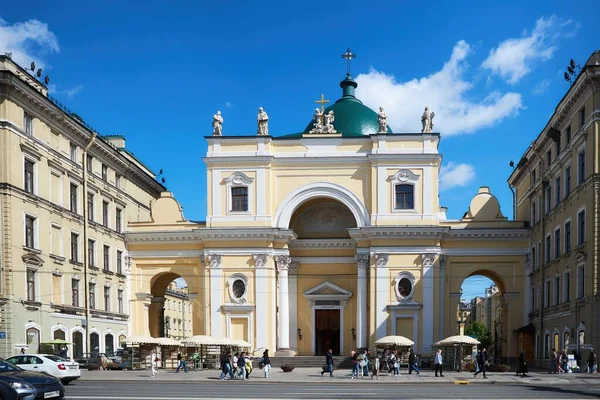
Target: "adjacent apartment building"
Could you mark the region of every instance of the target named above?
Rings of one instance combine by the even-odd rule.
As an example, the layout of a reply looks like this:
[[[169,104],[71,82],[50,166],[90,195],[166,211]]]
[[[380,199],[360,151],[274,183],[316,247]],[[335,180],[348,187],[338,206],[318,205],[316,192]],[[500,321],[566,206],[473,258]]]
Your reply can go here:
[[[509,179],[509,184],[516,189],[517,219],[530,221],[530,252],[525,278],[531,294],[525,299],[529,317],[529,326],[522,331],[529,332],[537,365],[546,365],[552,348],[580,352],[585,360],[589,348],[600,348],[599,254],[600,248],[599,220],[600,210],[600,52],[595,51],[583,66],[545,127],[524,154]]]
[[[193,335],[192,314],[192,309],[187,287],[178,287],[174,280],[167,286],[164,297],[164,314],[165,328],[164,326],[165,337],[170,337],[179,340],[184,339]]]
[[[79,356],[86,352],[111,352],[118,347],[119,340],[128,334],[130,288],[128,258],[125,252],[124,230],[128,221],[149,220],[150,204],[165,188],[155,180],[155,174],[125,149],[125,139],[120,136],[101,137],[87,128],[79,116],[70,112],[47,96],[47,88],[8,56],[0,56],[0,352],[4,358],[23,348],[34,353],[43,349],[44,344],[54,339],[62,339],[72,343],[68,348],[69,356]]]

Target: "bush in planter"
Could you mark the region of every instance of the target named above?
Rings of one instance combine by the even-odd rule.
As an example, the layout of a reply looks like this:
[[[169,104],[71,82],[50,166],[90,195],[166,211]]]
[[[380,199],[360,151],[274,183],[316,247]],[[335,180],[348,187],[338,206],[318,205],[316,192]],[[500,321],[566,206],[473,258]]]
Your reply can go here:
[[[283,372],[289,372],[293,371],[295,367],[293,365],[285,364],[283,365],[281,365],[281,370],[282,368]]]

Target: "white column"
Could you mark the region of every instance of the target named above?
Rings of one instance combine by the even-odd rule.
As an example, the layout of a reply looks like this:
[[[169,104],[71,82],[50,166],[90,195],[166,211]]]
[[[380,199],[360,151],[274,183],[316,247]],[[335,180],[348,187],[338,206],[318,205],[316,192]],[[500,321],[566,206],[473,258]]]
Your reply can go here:
[[[268,254],[254,254],[253,256],[255,264],[255,303],[256,307],[255,312],[256,343],[255,348],[258,350],[262,349],[261,353],[268,347],[267,338],[268,329],[267,328],[268,304],[267,295],[268,291],[267,286],[267,270],[266,266],[268,259]]]
[[[441,255],[439,261],[439,268],[438,291],[438,311],[437,309],[438,317],[438,340],[442,340],[444,337],[444,291],[445,279],[444,275],[446,270],[444,270],[447,256]]]
[[[278,277],[279,285],[279,327],[278,346],[278,350],[289,350],[289,302],[288,279],[288,269],[291,262],[291,256],[277,256],[277,266],[279,273]]]
[[[434,297],[433,289],[434,277],[434,270],[435,254],[422,254],[423,276],[423,327],[422,331],[423,335],[421,353],[426,354],[431,353],[431,347],[433,343],[433,333]]]
[[[289,299],[290,321],[289,336],[290,334],[289,342],[290,348],[296,351],[298,350],[298,338],[297,331],[298,327],[297,316],[298,294],[297,278],[298,268],[298,263],[291,263],[289,269]]]
[[[356,337],[357,339],[356,348],[360,348],[367,347],[368,336],[367,335],[368,330],[367,321],[367,268],[369,261],[369,254],[356,254],[357,268],[357,298]]]
[[[522,293],[524,294],[525,306],[525,311],[523,314],[523,326],[529,325],[529,313],[533,312],[532,298],[531,294],[532,290],[532,280],[530,275],[532,271],[531,261],[530,254],[524,254],[525,276],[525,282],[522,288]]]
[[[222,256],[213,254],[206,257],[206,263],[210,272],[210,310],[211,330],[209,335],[218,338],[223,337],[222,328],[222,314],[221,310],[222,302],[223,282],[221,266]]]
[[[387,308],[389,301],[389,284],[387,265],[389,255],[384,253],[374,253],[375,260],[376,292],[375,300],[376,304],[376,308],[375,312],[377,339],[381,338],[387,335],[387,325],[388,313]]]

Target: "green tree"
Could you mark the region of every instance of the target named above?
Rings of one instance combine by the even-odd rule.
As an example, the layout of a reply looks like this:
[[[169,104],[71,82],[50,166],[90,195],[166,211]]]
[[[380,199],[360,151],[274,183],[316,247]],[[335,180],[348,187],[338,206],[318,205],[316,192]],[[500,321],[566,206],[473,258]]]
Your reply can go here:
[[[466,326],[464,331],[465,335],[470,336],[475,338],[481,342],[481,347],[484,347],[491,351],[492,339],[491,334],[485,325],[480,322],[473,322]]]

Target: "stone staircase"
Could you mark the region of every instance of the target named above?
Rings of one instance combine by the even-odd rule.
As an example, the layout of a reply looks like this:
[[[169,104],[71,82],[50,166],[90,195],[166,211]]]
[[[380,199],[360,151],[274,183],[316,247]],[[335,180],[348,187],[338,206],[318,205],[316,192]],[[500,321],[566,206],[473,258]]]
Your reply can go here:
[[[280,368],[281,365],[288,364],[298,368],[315,368],[319,370],[325,363],[325,356],[302,356],[280,357],[270,356],[272,368]],[[352,365],[351,358],[342,356],[334,356],[335,364],[335,369],[351,369]]]

